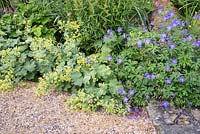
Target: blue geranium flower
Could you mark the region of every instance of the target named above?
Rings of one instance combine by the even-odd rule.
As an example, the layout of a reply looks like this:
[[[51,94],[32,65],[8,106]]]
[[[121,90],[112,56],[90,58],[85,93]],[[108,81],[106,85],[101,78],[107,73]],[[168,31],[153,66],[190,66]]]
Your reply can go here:
[[[160,38],[160,42],[164,43],[165,42],[165,38]]]
[[[164,15],[163,18],[164,21],[166,21],[170,19],[170,16],[168,15]]]
[[[129,99],[126,97],[124,97],[123,100],[124,103],[127,103]]]
[[[136,43],[138,48],[141,48],[142,46],[142,40],[137,40]]]
[[[175,27],[181,24],[181,21],[178,19],[174,19],[174,21],[173,19],[171,23],[173,27]]]
[[[151,74],[151,79],[155,79],[156,77],[156,75],[155,74]]]
[[[183,42],[187,42],[187,39],[185,38],[182,39]]]
[[[196,40],[193,44],[194,46],[199,47],[200,47],[200,40]]]
[[[167,37],[167,34],[166,33],[162,33],[162,37],[165,38]]]
[[[189,34],[189,30],[187,29],[184,30],[184,35],[188,35]]]
[[[147,39],[146,37],[145,42],[146,45],[150,43],[151,41],[148,37]]]
[[[107,56],[106,59],[108,61],[112,61],[112,56]]]
[[[187,38],[188,41],[191,41],[193,38],[192,34],[191,36],[190,34]]]
[[[200,20],[200,15],[196,14],[198,15],[195,15],[195,19]]]
[[[136,92],[132,89],[129,90],[129,95],[132,95]]]
[[[169,72],[170,70],[170,65],[168,63],[166,66],[166,71]]]
[[[148,101],[150,98],[150,97],[147,93],[146,96],[145,96]]]
[[[126,93],[126,91],[122,89],[119,89],[118,92],[118,94],[123,95],[127,94]]]
[[[178,62],[176,58],[174,58],[170,61],[172,61],[172,64],[177,64]]]
[[[167,29],[169,32],[172,28],[172,26],[170,25],[169,26],[168,24]]]
[[[103,37],[104,41],[107,41],[108,39],[108,35],[104,35]]]
[[[127,41],[130,41],[131,39],[131,37],[129,35],[127,38]]]
[[[167,101],[162,101],[162,106],[167,109],[168,108],[170,107],[170,103]]]
[[[122,59],[120,56],[117,60],[118,63],[121,64],[123,60]]]
[[[122,27],[118,27],[117,31],[120,33],[121,31],[122,33]]]
[[[87,63],[91,63],[92,61],[90,57],[87,57],[86,61],[87,59]]]
[[[109,35],[113,35],[113,30],[109,29],[107,31],[108,36]]]
[[[182,76],[179,78],[179,82],[181,82],[181,83],[185,82],[185,80],[184,76]]]
[[[151,75],[147,72],[146,71],[145,76],[146,79],[150,79],[151,77]]]
[[[170,43],[170,48],[173,49],[176,47],[174,43],[172,43],[171,45]]]
[[[166,80],[166,84],[171,84],[171,78],[167,78]]]
[[[168,13],[168,17],[169,15],[170,17],[174,16],[175,12],[172,10],[171,9]]]

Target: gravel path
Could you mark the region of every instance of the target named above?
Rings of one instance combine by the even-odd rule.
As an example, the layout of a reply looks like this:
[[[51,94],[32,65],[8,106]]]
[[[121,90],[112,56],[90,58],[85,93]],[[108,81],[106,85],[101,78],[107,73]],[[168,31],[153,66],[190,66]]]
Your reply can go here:
[[[125,117],[119,117],[115,115],[108,115],[101,113],[85,113],[81,111],[73,111],[65,108],[65,104],[64,102],[68,96],[66,94],[58,93],[53,92],[46,96],[40,97],[35,96],[33,89],[35,85],[30,88],[17,88],[15,91],[9,92],[0,93],[0,134],[154,134],[156,133],[151,121],[147,118],[139,117],[138,119],[128,119]]]

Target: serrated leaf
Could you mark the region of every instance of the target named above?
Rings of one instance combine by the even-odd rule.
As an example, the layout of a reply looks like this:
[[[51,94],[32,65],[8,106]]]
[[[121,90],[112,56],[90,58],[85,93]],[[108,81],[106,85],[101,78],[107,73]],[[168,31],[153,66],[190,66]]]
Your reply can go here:
[[[41,27],[43,26],[38,26],[40,27],[34,27],[33,26],[32,31],[34,34],[35,35],[38,37],[40,37],[42,34],[41,30],[43,29]]]
[[[36,66],[34,61],[31,62],[27,61],[24,66],[24,70],[25,69],[30,72],[33,72],[34,71]]]
[[[74,85],[81,86],[83,83],[83,79],[82,74],[78,72],[74,72],[74,74],[73,72],[71,76],[73,83],[74,81]]]

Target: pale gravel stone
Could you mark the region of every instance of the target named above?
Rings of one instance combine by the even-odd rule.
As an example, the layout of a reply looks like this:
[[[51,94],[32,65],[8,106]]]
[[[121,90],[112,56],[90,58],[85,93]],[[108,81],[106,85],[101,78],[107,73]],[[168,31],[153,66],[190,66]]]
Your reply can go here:
[[[67,94],[54,92],[40,98],[35,95],[32,89],[37,84],[33,84],[30,88],[20,88],[16,89],[16,91],[0,93],[0,134],[127,134],[156,134],[155,129],[151,122],[149,118],[145,119],[142,116],[137,119],[128,119],[125,117],[120,117],[116,115],[109,115],[102,113],[85,113],[81,111],[73,111],[65,108],[65,104],[64,102],[68,96]]]

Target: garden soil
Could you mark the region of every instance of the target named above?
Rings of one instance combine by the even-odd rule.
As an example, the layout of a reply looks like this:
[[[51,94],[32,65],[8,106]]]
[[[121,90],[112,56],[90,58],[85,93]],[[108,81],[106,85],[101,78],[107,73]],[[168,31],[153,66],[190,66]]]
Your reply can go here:
[[[69,98],[69,95],[65,93],[52,92],[45,96],[37,97],[34,92],[33,88],[37,86],[37,83],[32,83],[27,87],[19,87],[12,91],[0,93],[0,134],[156,134],[155,129],[150,119],[142,116],[136,118],[134,117],[130,118],[124,117],[120,117],[116,115],[110,115],[103,113],[98,112],[96,113],[86,113],[82,111],[78,111],[70,110],[66,107],[65,101]]]

